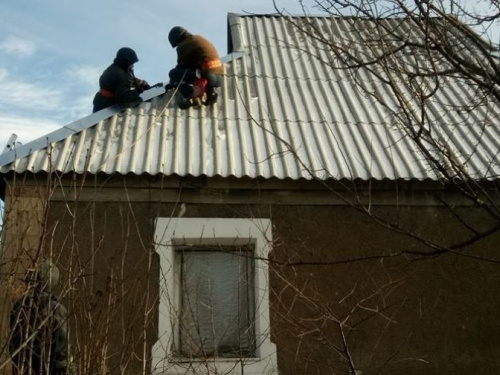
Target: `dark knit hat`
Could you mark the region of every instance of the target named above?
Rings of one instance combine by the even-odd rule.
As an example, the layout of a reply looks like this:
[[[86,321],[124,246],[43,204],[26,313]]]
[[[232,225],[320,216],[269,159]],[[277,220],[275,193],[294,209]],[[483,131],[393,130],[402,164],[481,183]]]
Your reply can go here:
[[[178,45],[182,40],[187,31],[186,29],[180,26],[174,26],[170,31],[168,37],[170,43],[173,48],[177,47]]]

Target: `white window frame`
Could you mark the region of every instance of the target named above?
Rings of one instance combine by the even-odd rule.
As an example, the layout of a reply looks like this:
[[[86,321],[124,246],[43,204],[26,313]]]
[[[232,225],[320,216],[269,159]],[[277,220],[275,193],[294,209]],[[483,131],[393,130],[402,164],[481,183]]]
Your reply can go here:
[[[211,373],[236,375],[240,374],[253,375],[277,374],[277,360],[275,344],[271,342],[270,335],[268,269],[267,259],[271,250],[272,230],[270,219],[260,218],[245,219],[227,218],[157,218],[155,228],[155,249],[159,256],[161,269],[158,332],[158,340],[152,347],[152,373],[165,375],[176,374],[211,374]],[[254,272],[255,292],[255,326],[256,348],[254,358],[214,358],[199,360],[180,358],[174,353],[177,337],[177,312],[180,307],[180,281],[175,246],[206,246],[211,245],[234,246],[251,244],[255,246]]]

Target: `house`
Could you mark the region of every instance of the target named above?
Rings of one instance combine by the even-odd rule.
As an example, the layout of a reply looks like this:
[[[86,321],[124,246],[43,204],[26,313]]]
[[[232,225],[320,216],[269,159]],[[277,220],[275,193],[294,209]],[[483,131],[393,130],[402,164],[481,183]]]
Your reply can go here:
[[[105,109],[0,156],[6,211],[2,266],[3,316],[7,314],[13,295],[21,290],[16,280],[37,258],[52,257],[64,274],[61,296],[69,310],[74,357],[80,373],[229,374],[473,374],[496,373],[500,367],[500,352],[498,247],[499,105],[493,100],[481,100],[465,81],[454,76],[444,77],[423,106],[414,95],[432,84],[397,81],[377,84],[370,66],[342,69],[347,57],[327,43],[355,48],[363,33],[370,35],[381,25],[402,35],[418,35],[411,20],[387,19],[378,24],[363,19],[229,14],[228,19],[229,54],[225,57],[224,87],[217,105],[184,111],[176,108],[171,94],[159,89],[149,91],[140,107]],[[412,55],[404,50],[392,62],[412,67]],[[424,121],[412,123],[425,107]],[[1,325],[4,339],[8,334],[5,319]]]

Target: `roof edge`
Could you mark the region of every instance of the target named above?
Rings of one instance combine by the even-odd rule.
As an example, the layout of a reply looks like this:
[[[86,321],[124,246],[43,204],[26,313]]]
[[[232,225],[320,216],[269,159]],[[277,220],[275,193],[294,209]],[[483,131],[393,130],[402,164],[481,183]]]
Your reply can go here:
[[[3,167],[14,162],[17,159],[28,156],[34,152],[43,149],[53,142],[57,142],[62,140],[73,134],[78,133],[97,124],[102,121],[112,116],[126,108],[124,105],[117,104],[94,113],[70,123],[48,134],[31,141],[24,145],[11,149],[5,153],[0,155],[0,167]],[[147,101],[165,93],[164,87],[155,87],[141,94],[142,101]]]

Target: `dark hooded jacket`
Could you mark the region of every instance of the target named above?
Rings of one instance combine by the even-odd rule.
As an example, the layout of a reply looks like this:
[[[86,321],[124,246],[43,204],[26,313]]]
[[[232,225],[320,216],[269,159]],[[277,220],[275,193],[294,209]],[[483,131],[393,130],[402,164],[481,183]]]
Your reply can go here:
[[[28,289],[22,298],[17,301],[12,308],[10,318],[11,334],[9,344],[9,349],[13,364],[13,375],[70,375],[74,373],[70,361],[67,325],[67,311],[51,293],[51,289],[58,283],[59,273],[57,267],[50,262],[44,262],[28,282]]]
[[[100,90],[96,94],[93,101],[93,113],[117,103],[132,104],[138,103],[143,100],[140,97],[140,93],[149,87],[147,82],[136,78],[134,74],[132,65],[138,61],[138,57],[134,50],[124,47],[119,50],[114,61],[102,74],[99,80]]]

